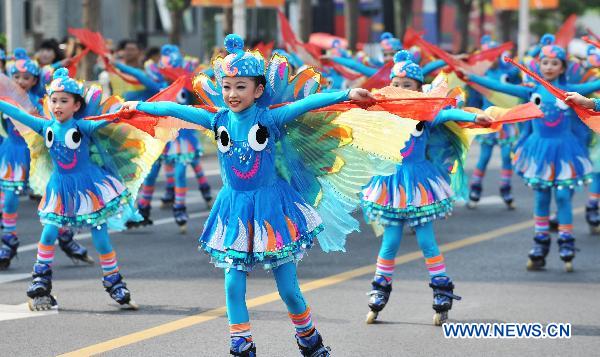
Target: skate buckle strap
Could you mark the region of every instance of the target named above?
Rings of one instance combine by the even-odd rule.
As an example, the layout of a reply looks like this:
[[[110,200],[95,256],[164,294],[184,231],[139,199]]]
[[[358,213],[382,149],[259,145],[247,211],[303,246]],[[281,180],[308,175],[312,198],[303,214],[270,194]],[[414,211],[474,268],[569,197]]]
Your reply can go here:
[[[373,281],[371,283],[373,290],[374,291],[380,291],[385,292],[389,294],[392,290],[392,286],[390,282],[390,284],[386,286],[378,283],[379,282]]]
[[[436,295],[440,295],[445,296],[451,299],[457,300],[461,300],[463,298],[457,295],[456,295],[449,291],[439,290],[441,289],[434,288],[433,292],[435,296]]]
[[[550,237],[547,235],[538,235],[534,236],[534,242],[543,245],[550,245],[551,241]]]

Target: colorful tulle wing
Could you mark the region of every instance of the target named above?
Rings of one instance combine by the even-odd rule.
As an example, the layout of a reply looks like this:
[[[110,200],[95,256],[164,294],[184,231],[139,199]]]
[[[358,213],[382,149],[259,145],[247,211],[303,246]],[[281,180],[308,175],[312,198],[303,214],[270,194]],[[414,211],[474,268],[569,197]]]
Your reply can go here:
[[[209,106],[216,107],[225,107],[221,92],[221,87],[220,83],[216,80],[212,80],[209,76],[204,73],[200,73],[193,78],[192,83],[193,91],[200,100],[202,102]]]
[[[359,223],[351,215],[360,203],[358,194],[363,186],[375,175],[388,175],[394,172],[395,166],[401,159],[400,151],[417,124],[414,120],[403,119],[386,112],[375,112],[358,109],[353,109],[346,112],[310,112],[285,126],[287,134],[278,145],[277,167],[281,175],[317,209],[325,223],[325,229],[318,237],[323,251],[343,250],[346,236],[359,228]]]
[[[135,199],[140,186],[153,164],[162,152],[165,144],[162,140],[155,139],[148,134],[124,123],[113,123],[96,131],[94,141],[96,149],[92,150],[92,160],[99,163],[114,174],[118,175],[129,191]]]
[[[27,143],[30,153],[30,160],[29,185],[36,195],[44,195],[46,187],[49,178],[54,169],[48,149],[45,144],[45,141],[43,137],[32,130],[22,131],[20,130],[21,135]]]
[[[257,102],[264,106],[276,105],[277,104],[291,102],[304,98],[318,91],[320,85],[321,75],[317,71],[310,67],[300,71],[297,75],[292,76],[293,70],[286,57],[276,54],[274,54],[269,61],[265,74],[266,82],[265,92]]]
[[[8,77],[0,72],[0,97],[18,106],[27,112],[32,113],[38,113],[36,108],[31,101],[28,95],[24,90]]]

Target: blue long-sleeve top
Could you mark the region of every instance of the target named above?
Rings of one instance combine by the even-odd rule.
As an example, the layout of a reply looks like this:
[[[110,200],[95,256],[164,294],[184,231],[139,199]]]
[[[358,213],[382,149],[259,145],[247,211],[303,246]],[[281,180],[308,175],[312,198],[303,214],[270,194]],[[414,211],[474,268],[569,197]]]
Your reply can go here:
[[[159,82],[155,81],[143,70],[130,66],[124,64],[119,62],[115,62],[115,67],[124,73],[132,76],[137,79],[140,83],[148,89],[156,93],[157,93],[161,90],[167,86],[165,82]]]
[[[563,102],[554,97],[545,87],[538,83],[532,83],[532,86],[525,86],[503,83],[484,77],[470,74],[469,79],[474,82],[483,86],[527,100],[531,101],[538,105],[544,114],[543,118],[533,120],[531,124],[531,133],[550,138],[558,138],[565,133],[573,130],[572,119],[573,114],[571,109]],[[584,95],[592,93],[600,89],[600,81],[574,84],[563,84],[556,80],[551,83],[556,87],[568,91],[572,91],[580,93]],[[527,138],[523,132],[521,142]]]
[[[595,109],[593,110],[597,111],[600,111],[600,99],[596,98],[593,99],[593,100],[595,104]]]
[[[329,93],[322,93],[314,94],[290,104],[273,109],[264,108],[255,104],[240,112],[234,112],[228,109],[221,109],[216,114],[202,109],[170,102],[140,102],[135,109],[154,115],[176,117],[188,122],[200,125],[214,131],[217,141],[218,153],[224,185],[230,188],[244,191],[253,190],[270,185],[280,179],[275,166],[275,143],[285,135],[284,125],[301,115],[311,110],[334,104],[347,99],[349,94],[349,90]]]
[[[427,145],[431,129],[448,121],[465,122],[474,122],[477,116],[476,114],[457,109],[446,109],[439,112],[433,122],[422,122],[418,124],[415,130],[411,135],[410,139],[405,143],[405,147],[400,151],[403,158],[402,164],[408,164],[414,162],[419,162],[427,159]]]
[[[364,64],[354,59],[350,58],[340,57],[337,56],[332,58],[334,62],[351,69],[365,76],[370,77],[374,75],[380,69],[376,67],[371,67]]]

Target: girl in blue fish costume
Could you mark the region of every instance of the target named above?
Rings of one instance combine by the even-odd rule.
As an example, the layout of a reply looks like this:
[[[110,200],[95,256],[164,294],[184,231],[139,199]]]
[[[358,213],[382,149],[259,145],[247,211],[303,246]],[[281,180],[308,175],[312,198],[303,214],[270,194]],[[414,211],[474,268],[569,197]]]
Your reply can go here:
[[[433,221],[450,215],[454,197],[453,180],[459,195],[465,185],[460,178],[452,180],[450,172],[457,162],[460,177],[467,144],[444,123],[455,122],[476,122],[487,125],[489,118],[484,114],[475,114],[456,109],[441,110],[433,122],[419,122],[400,154],[404,157],[393,175],[385,176],[376,176],[362,189],[362,207],[367,220],[384,226],[383,237],[377,260],[375,275],[372,282],[369,304],[371,310],[368,314],[366,322],[370,324],[374,322],[387,303],[392,289],[392,279],[396,257],[403,234],[403,226],[407,224],[415,229],[418,243],[422,250],[431,281],[429,285],[433,290],[434,325],[440,325],[446,320],[448,312],[452,306],[452,300],[461,298],[453,294],[454,284],[447,274],[443,255],[439,251],[433,229]],[[421,67],[412,61],[412,55],[407,51],[398,51],[394,59],[395,63],[390,76],[392,86],[421,92],[424,81]]]
[[[12,259],[16,256],[19,243],[16,227],[18,217],[19,195],[27,191],[30,166],[30,154],[27,144],[6,113],[2,113],[1,126],[6,135],[6,139],[0,145],[0,187],[3,197],[2,224],[2,243],[0,249],[0,269],[5,269],[9,267]],[[43,113],[42,101],[44,94],[40,93],[44,85],[44,74],[48,71],[43,71],[36,62],[28,57],[25,50],[17,47],[14,54],[15,60],[8,65],[8,73],[14,83],[4,82],[3,90],[11,92],[24,91],[33,108],[39,113]],[[69,229],[61,228],[59,234],[59,244],[62,250],[76,262],[81,261],[93,264],[93,259],[88,256],[87,249],[73,240],[73,232]]]
[[[500,132],[477,136],[476,139],[480,144],[480,156],[471,179],[468,207],[474,207],[480,199],[482,192],[482,182],[489,162],[491,158],[494,147],[499,146],[501,154],[502,167],[501,165],[500,193],[501,197],[509,209],[513,209],[513,197],[511,192],[512,164],[512,148],[518,137],[518,130],[516,124],[504,124]],[[520,83],[519,71],[515,68],[505,63],[501,58],[495,62],[493,66],[484,75],[492,80],[516,84]],[[470,88],[469,97],[473,96],[480,99],[479,105],[473,105],[473,103],[468,103],[469,106],[476,106],[484,110],[493,105],[489,99]],[[481,38],[481,44],[482,50],[498,47],[498,43],[492,40],[490,36],[487,35]]]
[[[215,112],[168,102],[126,102],[123,107],[155,115],[176,117],[211,130],[216,140],[224,185],[217,197],[199,240],[201,248],[207,252],[216,266],[225,269],[225,289],[231,337],[230,354],[238,356],[256,356],[256,349],[253,343],[245,297],[247,273],[260,263],[273,272],[281,298],[285,303],[296,332],[297,343],[303,356],[330,356],[314,325],[310,309],[300,290],[296,273],[296,264],[317,237],[323,250],[341,249],[346,234],[358,228],[358,222],[349,214],[348,201],[339,199],[336,192],[345,191],[338,183],[352,184],[357,179],[348,177],[336,184],[332,178],[344,172],[347,165],[357,165],[357,170],[364,171],[367,164],[360,155],[344,161],[327,149],[353,150],[348,143],[356,138],[346,138],[343,143],[329,136],[340,132],[326,114],[313,121],[301,116],[309,111],[350,99],[362,101],[372,100],[369,92],[363,89],[309,95],[318,89],[320,76],[311,69],[300,72],[288,83],[289,66],[283,56],[273,55],[265,72],[265,61],[258,51],[244,51],[243,39],[233,33],[224,40],[229,55],[214,61],[216,84],[203,74],[195,79],[196,92],[206,104],[220,108]],[[358,185],[347,196],[349,201],[356,200],[359,189]],[[273,109],[267,107],[277,103],[285,103]],[[324,165],[316,169],[317,162]],[[294,146],[301,141],[304,146]]]
[[[53,80],[48,88],[48,108],[52,119],[36,117],[4,101],[0,101],[0,110],[27,128],[20,129],[36,160],[30,181],[34,189],[44,193],[38,209],[43,228],[38,247],[37,259],[33,268],[33,280],[27,291],[32,311],[57,307],[56,299],[51,295],[52,283],[52,265],[54,258],[54,246],[60,227],[81,228],[91,228],[93,244],[98,252],[103,273],[103,285],[111,298],[121,305],[137,309],[120,273],[118,262],[108,234],[108,228],[123,229],[126,221],[135,215],[132,192],[136,190],[153,162],[163,149],[160,142],[126,124],[113,124],[109,121],[94,121],[80,119],[108,109],[114,110],[121,104],[112,97],[113,103],[106,102],[101,108],[100,101],[103,95],[98,87],[91,87],[85,94],[83,84],[69,78],[67,69],[61,68],[54,73]]]
[[[549,212],[553,191],[558,209],[559,233],[558,245],[560,258],[565,262],[565,270],[573,271],[572,261],[575,256],[575,239],[572,234],[573,224],[572,201],[573,190],[591,180],[592,166],[585,148],[573,131],[570,109],[565,103],[555,98],[542,85],[535,83],[525,86],[498,82],[485,77],[468,75],[470,80],[485,87],[515,96],[535,103],[544,113],[544,117],[525,123],[521,136],[515,150],[514,165],[516,171],[535,192],[535,206],[534,210],[535,224],[534,246],[529,253],[528,269],[537,270],[545,267],[545,259],[550,249]],[[554,44],[554,36],[546,34],[542,37],[540,50],[537,58],[539,71],[544,79],[560,89],[580,93],[584,95],[600,90],[600,81],[577,84],[567,83],[564,73],[567,67],[566,53],[564,49]]]
[[[211,191],[200,162],[200,158],[203,152],[203,148],[196,131],[191,129],[181,129],[176,139],[166,145],[164,154],[155,164],[149,175],[145,179],[138,202],[138,208],[144,219],[140,225],[152,224],[150,217],[151,203],[157,178],[162,164],[164,163],[167,176],[166,196],[162,198],[164,204],[173,204],[173,213],[176,222],[184,233],[188,218],[185,201],[187,191],[186,166],[192,166],[196,175],[201,193],[208,205],[212,199]],[[121,71],[134,77],[153,93],[157,93],[168,86],[168,81],[160,74],[160,69],[184,68],[187,72],[193,72],[198,64],[194,61],[184,57],[177,46],[168,44],[162,47],[160,60],[156,63],[149,61],[145,64],[145,71],[118,62],[114,65]],[[177,102],[181,104],[192,104],[193,97],[186,89],[182,89],[177,98]],[[136,223],[130,223],[130,226],[136,226]],[[174,180],[170,179],[174,176]]]

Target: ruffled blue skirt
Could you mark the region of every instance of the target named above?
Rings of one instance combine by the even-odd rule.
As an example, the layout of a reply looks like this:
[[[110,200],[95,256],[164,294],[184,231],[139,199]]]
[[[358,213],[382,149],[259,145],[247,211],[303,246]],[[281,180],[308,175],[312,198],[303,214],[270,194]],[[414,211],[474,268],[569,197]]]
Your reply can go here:
[[[5,190],[23,191],[26,187],[29,173],[30,159],[30,153],[27,145],[24,139],[20,136],[11,136],[10,138],[4,139],[0,145],[0,189]]]
[[[361,205],[366,217],[370,220],[383,225],[396,225],[404,223],[414,226],[448,216],[452,211],[452,203],[454,195],[450,183],[450,177],[446,170],[427,161],[398,164],[396,173],[389,176],[374,176],[361,192]]]
[[[543,137],[536,133],[531,134],[515,151],[514,164],[514,169],[525,181],[530,187],[543,189],[555,187],[560,188],[565,187],[572,188],[582,185],[590,180],[592,171],[592,165],[588,157],[587,152],[576,136],[570,132],[566,132],[558,137]]]
[[[314,238],[323,228],[321,218],[313,207],[305,202],[303,198],[285,181],[277,179],[273,184],[250,191],[235,190],[226,184],[220,191],[204,227],[204,231],[199,239],[200,247],[210,255],[213,263],[218,267],[249,271],[258,263],[262,263],[267,270],[288,262],[301,260],[304,252],[312,246]]]
[[[73,170],[68,173],[54,171],[50,177],[44,194],[38,208],[38,212],[42,223],[79,228],[98,226],[107,223],[111,229],[123,229],[122,223],[136,213],[130,209],[130,194],[124,185],[115,177],[103,169],[95,165],[88,165],[80,170]]]

